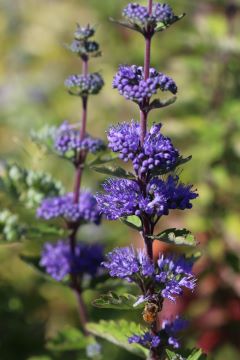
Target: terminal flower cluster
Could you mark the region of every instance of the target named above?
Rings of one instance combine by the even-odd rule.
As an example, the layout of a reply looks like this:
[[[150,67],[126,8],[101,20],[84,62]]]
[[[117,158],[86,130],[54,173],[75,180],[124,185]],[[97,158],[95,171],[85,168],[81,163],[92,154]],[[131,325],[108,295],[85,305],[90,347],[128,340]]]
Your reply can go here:
[[[146,6],[142,6],[137,3],[129,3],[123,10],[122,14],[131,24],[139,26],[146,30],[148,26],[156,26],[160,22],[167,24],[175,17],[173,12],[170,6],[166,4],[154,3],[153,6],[151,15],[150,15]]]
[[[63,280],[67,275],[71,274],[82,275],[87,274],[93,276],[97,275],[100,270],[100,265],[104,258],[103,253],[103,249],[99,244],[90,245],[83,243],[78,243],[75,250],[74,254],[72,253],[71,248],[68,242],[64,240],[60,240],[54,244],[50,243],[46,243],[43,249],[40,262],[40,266],[46,269],[46,272],[53,278],[58,281]]]
[[[102,88],[104,84],[104,82],[102,76],[98,73],[90,73],[92,74],[82,75],[84,74],[76,75],[72,75],[68,77],[65,81],[65,85],[69,91],[71,93],[70,94],[78,96],[85,97],[89,95],[95,95],[99,93]]]
[[[57,129],[57,130],[54,136],[54,142],[55,142],[54,146],[56,150],[59,154],[63,156],[72,151],[75,155],[80,150],[84,150],[91,153],[96,153],[104,148],[104,144],[102,140],[91,136],[87,134],[82,141],[79,135],[79,130],[75,128],[66,121]]]
[[[164,171],[169,171],[176,165],[180,155],[177,149],[175,149],[170,139],[161,134],[161,124],[154,124],[150,129],[146,136],[142,145],[140,141],[140,126],[137,122],[133,121],[129,123],[124,122],[115,126],[110,127],[107,134],[109,143],[108,145],[111,150],[119,153],[119,158],[126,162],[130,160],[137,175],[147,174],[147,173],[156,171],[160,168]]]
[[[113,88],[119,91],[120,95],[124,96],[127,100],[131,100],[137,103],[141,106],[144,100],[149,99],[158,92],[158,90],[164,91],[169,91],[174,94],[178,93],[177,92],[177,87],[174,81],[168,76],[162,73],[157,72],[154,68],[150,68],[150,74],[147,80],[144,79],[144,70],[142,66],[130,65],[132,66],[124,65],[120,65],[118,71],[113,80]]]
[[[77,28],[74,34],[74,39],[71,44],[67,46],[72,52],[76,54],[83,59],[85,59],[90,56],[96,57],[97,56],[101,55],[99,44],[95,41],[91,40],[89,40],[95,33],[95,29],[89,25],[85,27],[83,27],[78,24],[77,23]]]
[[[99,209],[96,201],[94,197],[90,192],[86,191],[82,191],[80,195],[78,203],[74,203],[73,193],[68,193],[64,195],[56,197],[45,198],[42,202],[37,210],[37,216],[45,220],[49,220],[54,218],[63,217],[66,221],[71,222],[90,222],[99,225],[101,217]]]

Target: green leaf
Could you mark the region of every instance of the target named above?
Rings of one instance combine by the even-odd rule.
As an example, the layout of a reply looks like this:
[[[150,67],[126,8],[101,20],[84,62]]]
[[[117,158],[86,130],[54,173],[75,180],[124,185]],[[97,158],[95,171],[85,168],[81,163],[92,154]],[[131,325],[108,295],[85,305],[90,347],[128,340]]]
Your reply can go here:
[[[184,360],[187,358],[184,358],[180,355],[175,353],[176,352],[171,351],[168,349],[166,349],[166,352],[169,360]]]
[[[97,166],[92,166],[92,169],[96,171],[97,172],[107,175],[115,177],[123,178],[134,179],[135,178],[134,174],[131,173],[127,171],[120,167],[107,167],[103,166],[95,167]]]
[[[206,355],[203,354],[201,349],[194,349],[190,351],[189,350],[181,352],[181,354],[180,354],[168,349],[166,349],[167,357],[168,355],[168,360],[204,360],[207,358]]]
[[[206,355],[203,354],[201,349],[194,349],[191,354],[187,357],[187,360],[203,360],[207,358]]]
[[[171,228],[164,231],[157,235],[149,236],[149,238],[150,238],[162,241],[169,244],[180,245],[192,246],[196,246],[196,240],[189,230],[185,229],[181,229]]]
[[[170,26],[176,22],[182,19],[186,14],[184,13],[178,16],[175,16],[170,20],[166,23],[160,22],[158,23],[156,29],[155,27],[155,32],[160,32],[165,30]]]
[[[133,322],[129,322],[125,320],[115,321],[107,321],[103,320],[98,323],[88,323],[87,328],[89,332],[114,344],[121,347],[130,352],[135,354],[144,359],[148,356],[149,351],[140,345],[136,344],[128,344],[128,337],[136,333],[141,333],[140,325]]]
[[[129,22],[122,20],[116,20],[112,18],[109,18],[110,21],[116,24],[124,27],[138,32],[143,34],[143,29],[142,31],[141,27],[136,24],[130,24]]]
[[[89,338],[85,336],[84,335],[81,331],[73,327],[66,327],[66,328],[60,331],[55,337],[50,339],[47,343],[47,349],[54,351],[62,352],[63,351],[70,351],[84,349],[86,348],[88,344],[94,341],[92,337]]]
[[[135,230],[140,231],[142,230],[142,223],[139,217],[134,215],[130,216],[129,216],[125,218],[120,218],[120,221],[124,223],[126,225],[130,227]]]
[[[94,300],[92,303],[95,306],[99,308],[107,308],[121,310],[137,309],[144,306],[144,303],[141,304],[141,306],[134,307],[134,305],[137,301],[137,297],[133,295],[129,294],[126,294],[118,295],[112,292],[107,293],[109,294],[104,294],[99,297],[99,298]]]
[[[118,159],[118,156],[108,155],[102,155],[102,154],[98,156],[94,159],[88,163],[86,164],[90,167],[98,165],[100,165],[108,163]]]
[[[147,109],[149,111],[154,110],[152,109],[157,109],[161,108],[166,107],[174,103],[177,99],[177,97],[175,96],[169,99],[164,101],[165,100],[156,99],[151,102]]]

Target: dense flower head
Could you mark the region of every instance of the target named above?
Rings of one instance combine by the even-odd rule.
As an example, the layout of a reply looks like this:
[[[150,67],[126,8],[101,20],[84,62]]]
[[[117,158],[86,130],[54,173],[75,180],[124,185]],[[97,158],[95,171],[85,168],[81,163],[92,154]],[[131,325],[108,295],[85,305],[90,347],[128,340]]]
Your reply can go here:
[[[103,141],[101,139],[95,138],[89,135],[86,135],[83,140],[80,140],[80,135],[79,130],[75,128],[66,121],[57,129],[55,136],[54,135],[55,147],[56,151],[61,155],[65,155],[67,153],[71,151],[75,152],[81,150],[85,150],[89,152],[94,153],[103,149],[104,145]]]
[[[161,341],[160,337],[149,332],[147,332],[142,335],[134,335],[128,338],[128,342],[131,344],[136,343],[141,345],[149,349],[156,348],[160,345]]]
[[[134,65],[130,66],[126,65],[120,65],[118,71],[113,80],[113,88],[115,88],[119,91],[120,95],[123,95],[127,100],[131,100],[141,104],[145,99],[149,99],[152,95],[156,94],[159,89],[163,91],[169,91],[176,95],[177,92],[177,87],[175,83],[171,78],[166,75],[162,73],[157,72],[154,68],[150,68],[150,72],[148,80],[144,80],[144,71],[143,67]]]
[[[114,152],[118,152],[120,153],[119,157],[126,162],[130,160],[132,161],[134,169],[138,175],[145,174],[149,171],[153,171],[159,169],[167,171],[173,168],[179,157],[179,153],[177,149],[175,149],[170,139],[162,135],[160,131],[161,129],[161,124],[154,124],[145,137],[143,145],[140,142],[140,127],[139,123],[133,121],[129,123],[125,122],[111,127],[108,131],[107,135],[109,143],[109,148]]]
[[[175,301],[175,298],[183,293],[183,288],[186,288],[190,290],[194,290],[196,282],[196,280],[192,273],[192,269],[193,263],[191,260],[187,260],[184,256],[177,258],[172,257],[174,256],[167,256],[161,255],[157,262],[157,269],[155,277],[155,280],[159,283],[162,288],[161,293],[164,298],[167,298],[172,301]]]
[[[46,272],[57,281],[61,281],[64,277],[71,273],[76,274],[88,274],[92,276],[96,275],[100,269],[100,265],[104,258],[103,254],[103,250],[101,246],[97,244],[89,245],[82,243],[77,244],[74,255],[72,252],[68,241],[60,240],[54,244],[50,243],[46,243],[44,246],[40,262],[40,265],[45,268]]]
[[[129,344],[135,343],[139,344],[149,349],[156,348],[160,345],[169,345],[174,348],[179,348],[180,344],[177,336],[179,332],[185,329],[187,322],[177,316],[174,321],[164,320],[162,324],[162,327],[157,334],[149,333],[151,332],[146,332],[141,335],[134,335],[128,338]]]
[[[141,248],[136,250],[132,247],[125,247],[123,248],[117,248],[115,249],[107,255],[107,260],[103,264],[104,267],[108,269],[109,272],[112,277],[116,277],[127,280],[127,281],[132,282],[134,281],[134,274],[139,273],[143,276],[147,277],[152,275],[154,272],[154,266],[145,253]]]
[[[184,210],[192,207],[191,200],[195,199],[198,196],[196,192],[192,191],[192,186],[179,183],[179,178],[176,176],[169,176],[165,181],[156,177],[151,179],[146,188],[146,194],[143,193],[137,181],[124,179],[109,179],[102,185],[106,193],[98,193],[96,196],[97,201],[102,213],[110,220],[114,220],[123,217],[134,215],[140,216],[144,213],[150,216],[159,216],[168,215],[170,209],[177,209]]]
[[[48,220],[59,217],[62,217],[71,222],[81,222],[79,221],[88,222],[92,222],[96,224],[100,224],[100,218],[101,218],[98,206],[96,201],[94,197],[90,192],[86,191],[82,191],[80,195],[78,204],[75,204],[73,198],[73,193],[68,193],[64,195],[56,197],[52,197],[44,199],[41,204],[37,210],[37,216],[46,220]]]
[[[170,6],[166,4],[154,3],[153,6],[152,13],[153,14],[149,15],[148,8],[144,6],[142,6],[136,3],[129,3],[123,10],[123,15],[130,23],[135,24],[136,24],[142,27],[147,28],[147,25],[151,24],[155,25],[159,22],[168,23],[174,16],[173,12]]]
[[[104,82],[100,74],[98,73],[90,73],[92,74],[82,75],[72,75],[67,78],[65,82],[65,86],[68,88],[69,92],[73,95],[82,96],[86,96],[92,94],[98,94],[102,88],[104,84]]]
[[[149,301],[153,300],[156,301],[156,298],[167,298],[174,302],[177,296],[182,294],[184,288],[193,290],[195,286],[196,280],[192,273],[192,268],[193,264],[192,260],[187,260],[184,256],[178,257],[160,255],[156,265],[150,260],[145,251],[138,249],[136,250],[132,247],[125,247],[115,249],[107,255],[107,259],[103,264],[104,267],[108,269],[110,276],[127,280],[129,282],[133,282],[138,283],[139,277],[143,282],[147,281],[147,284],[154,284],[155,291],[156,293],[150,295],[146,294],[138,299],[141,301]]]

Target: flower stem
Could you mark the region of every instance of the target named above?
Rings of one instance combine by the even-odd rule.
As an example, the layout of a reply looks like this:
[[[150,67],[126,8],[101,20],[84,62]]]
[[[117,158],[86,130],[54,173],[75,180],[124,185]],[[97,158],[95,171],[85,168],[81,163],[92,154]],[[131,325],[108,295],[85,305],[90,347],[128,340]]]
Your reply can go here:
[[[146,81],[149,77],[150,66],[151,54],[151,44],[152,34],[153,36],[151,29],[149,28],[146,33],[145,36],[145,46],[144,67],[144,80]],[[147,131],[147,126],[148,112],[145,108],[149,105],[149,101],[150,100],[146,99],[143,101],[143,105],[140,111],[140,119],[141,137],[140,135],[141,140],[141,144],[143,144]],[[153,5],[152,0],[148,0],[148,11],[151,16],[152,13],[152,7]]]
[[[78,307],[79,318],[85,335],[88,336],[89,334],[86,328],[87,320],[88,322],[86,307],[82,297],[82,291],[79,282],[78,276],[72,273],[71,278],[72,288],[76,296]],[[79,200],[81,185],[82,176],[84,168],[84,165],[86,157],[86,151],[83,150],[79,152],[77,163],[74,184],[74,204],[78,204]],[[83,95],[82,100],[82,114],[80,131],[79,136],[81,141],[84,139],[86,134],[87,116],[87,111],[88,97]],[[70,241],[71,251],[74,256],[76,252],[76,236],[79,226],[72,225],[70,237]],[[88,57],[82,59],[82,72],[85,77],[88,73]]]

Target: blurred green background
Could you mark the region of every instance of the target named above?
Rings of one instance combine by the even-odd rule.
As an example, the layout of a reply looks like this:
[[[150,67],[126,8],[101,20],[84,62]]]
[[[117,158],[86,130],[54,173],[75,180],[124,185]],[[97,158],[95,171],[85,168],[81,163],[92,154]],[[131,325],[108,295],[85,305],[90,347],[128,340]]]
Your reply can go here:
[[[187,16],[162,34],[158,34],[153,40],[152,65],[174,78],[179,88],[178,100],[173,106],[151,113],[150,121],[162,121],[164,134],[173,138],[175,144],[185,156],[192,155],[194,159],[183,168],[182,177],[185,181],[195,184],[200,195],[192,211],[175,212],[161,223],[160,227],[187,227],[196,234],[202,256],[196,266],[196,273],[201,273],[195,296],[188,295],[176,305],[166,305],[166,313],[184,311],[192,319],[191,328],[186,345],[193,346],[195,341],[216,360],[238,360],[240,356],[240,278],[239,274],[240,226],[240,100],[240,2],[223,0],[215,1],[169,0],[176,14],[186,12]],[[99,96],[90,99],[88,130],[93,134],[105,138],[105,130],[111,124],[139,117],[137,107],[119,96],[110,86],[118,64],[142,64],[144,43],[139,34],[128,31],[109,22],[108,17],[120,18],[122,8],[127,4],[127,0],[0,0],[0,33],[1,47],[0,68],[0,158],[3,163],[7,158],[30,169],[49,171],[70,190],[73,182],[73,168],[63,161],[43,153],[29,139],[29,129],[37,130],[47,124],[57,125],[66,119],[76,123],[80,117],[80,100],[67,95],[63,83],[67,75],[80,72],[80,62],[63,47],[71,41],[76,21],[85,26],[88,22],[97,26],[97,38],[103,50],[103,56],[91,62],[91,71],[101,71],[106,84]],[[9,360],[63,359],[81,359],[75,354],[50,354],[44,349],[45,340],[67,325],[78,325],[75,300],[70,290],[54,282],[47,281],[19,259],[19,253],[30,249],[29,240],[20,244],[0,245],[0,360]],[[82,230],[82,239],[86,236],[103,242],[107,249],[133,241],[138,244],[139,238],[121,224],[107,222],[100,228]],[[103,312],[90,306],[91,292],[87,292],[85,296],[93,320],[124,316],[113,311]],[[104,343],[105,358],[123,359],[136,359],[125,352]],[[105,177],[86,172],[83,185],[96,190]],[[1,208],[8,208],[14,212],[20,206],[0,196]],[[35,247],[40,249],[45,238]]]

